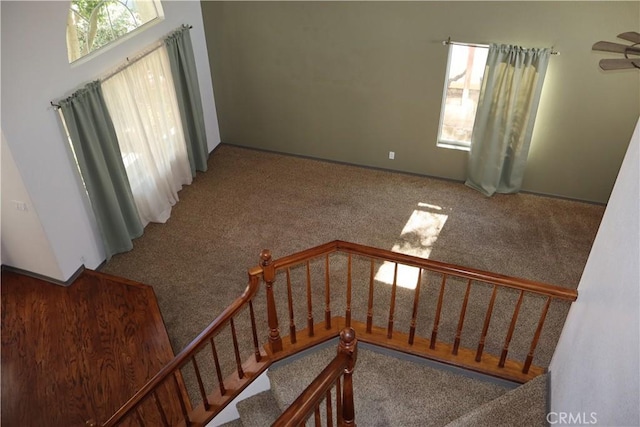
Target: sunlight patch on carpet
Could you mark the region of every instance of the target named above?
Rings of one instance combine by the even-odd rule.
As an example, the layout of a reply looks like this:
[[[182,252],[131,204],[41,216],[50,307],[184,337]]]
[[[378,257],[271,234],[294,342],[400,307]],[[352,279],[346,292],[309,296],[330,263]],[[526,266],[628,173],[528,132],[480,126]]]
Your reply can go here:
[[[449,215],[437,212],[443,211],[443,207],[418,202],[418,209],[414,210],[412,214],[402,230],[399,241],[393,246],[392,251],[423,258],[428,258],[437,239]],[[396,281],[397,285],[409,289],[415,289],[418,277],[419,268],[399,264],[396,273],[395,264],[390,262],[384,262],[380,267],[374,279],[392,285],[394,281],[394,277],[397,273]]]

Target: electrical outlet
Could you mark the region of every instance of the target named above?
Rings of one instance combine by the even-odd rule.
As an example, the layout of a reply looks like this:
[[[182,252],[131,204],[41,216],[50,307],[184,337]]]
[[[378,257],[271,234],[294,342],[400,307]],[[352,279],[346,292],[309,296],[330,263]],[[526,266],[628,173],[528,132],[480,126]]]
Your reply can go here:
[[[390,160],[394,160],[395,158],[395,153],[394,151],[390,151],[389,154],[389,158]]]
[[[16,210],[25,212],[28,211],[28,207],[26,202],[14,200],[12,202],[14,203],[15,207]]]

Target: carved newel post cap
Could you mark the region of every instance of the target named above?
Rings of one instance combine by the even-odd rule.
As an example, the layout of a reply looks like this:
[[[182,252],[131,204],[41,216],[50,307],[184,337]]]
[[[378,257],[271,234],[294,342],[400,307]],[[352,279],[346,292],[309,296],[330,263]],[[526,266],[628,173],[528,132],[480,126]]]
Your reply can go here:
[[[349,358],[348,363],[344,371],[345,375],[350,375],[353,371],[355,364],[357,356],[357,343],[356,334],[354,329],[350,327],[345,327],[340,333],[340,341],[338,347],[338,354],[346,354]]]
[[[271,251],[268,249],[263,249],[260,254],[260,261],[262,266],[268,265],[271,261],[272,257],[271,255]]]
[[[352,343],[356,338],[356,335],[354,329],[350,327],[343,329],[340,334],[340,340],[345,343],[348,344]]]

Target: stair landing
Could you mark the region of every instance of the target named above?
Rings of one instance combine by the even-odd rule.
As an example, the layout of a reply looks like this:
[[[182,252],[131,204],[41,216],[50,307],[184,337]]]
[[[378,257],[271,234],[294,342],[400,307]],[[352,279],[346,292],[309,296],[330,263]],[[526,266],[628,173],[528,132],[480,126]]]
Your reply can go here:
[[[4,426],[84,426],[86,421],[93,420],[103,423],[165,364],[174,356],[152,287],[86,269],[68,288],[3,269],[1,293],[2,300],[1,355],[1,421]],[[166,404],[167,417],[174,420],[180,408],[171,408]]]

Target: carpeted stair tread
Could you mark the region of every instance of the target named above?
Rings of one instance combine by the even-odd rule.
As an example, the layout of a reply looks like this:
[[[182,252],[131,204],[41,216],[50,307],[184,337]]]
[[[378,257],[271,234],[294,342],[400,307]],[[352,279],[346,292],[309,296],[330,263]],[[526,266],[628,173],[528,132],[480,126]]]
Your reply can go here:
[[[219,427],[244,427],[244,425],[241,420],[239,418],[220,425]]]
[[[479,407],[448,424],[446,427],[463,427],[467,426],[482,427],[509,427],[518,425],[531,427],[547,425],[545,418],[547,411],[546,405],[548,382],[548,374],[544,374],[513,390]]]
[[[354,375],[354,388],[357,424],[364,426],[396,426],[411,427],[442,426],[460,417],[466,413],[506,393],[507,389],[499,385],[471,378],[445,370],[436,369],[428,366],[361,348],[360,347]],[[269,370],[273,394],[283,409],[291,404],[295,399],[336,354],[336,346],[331,346],[288,363]]]
[[[236,407],[240,415],[240,419],[243,427],[261,427],[270,425],[280,416],[281,412],[273,393],[269,390],[257,394],[239,402]]]

